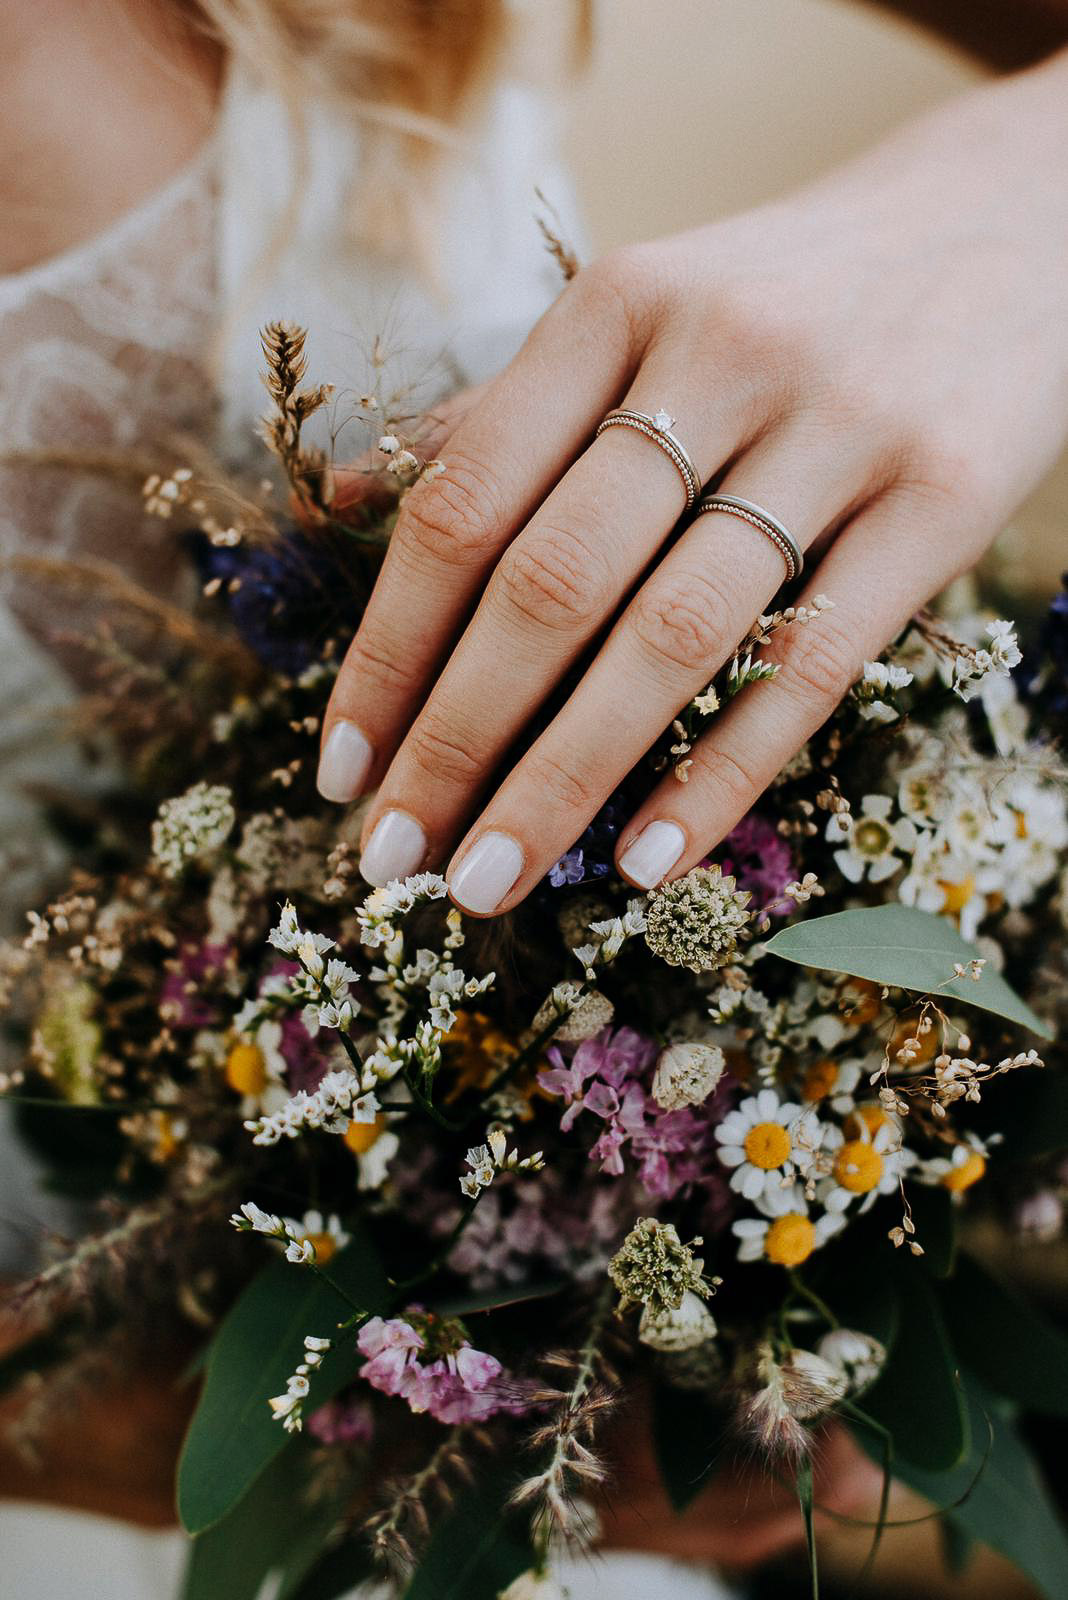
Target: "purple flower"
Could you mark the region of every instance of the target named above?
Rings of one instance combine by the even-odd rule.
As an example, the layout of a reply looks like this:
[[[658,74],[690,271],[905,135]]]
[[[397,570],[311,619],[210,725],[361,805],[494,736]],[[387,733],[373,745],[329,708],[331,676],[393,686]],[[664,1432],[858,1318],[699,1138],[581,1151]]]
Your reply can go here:
[[[371,1318],[360,1331],[357,1342],[361,1353],[368,1357],[361,1374],[379,1391],[405,1399],[414,1414],[427,1413],[443,1424],[485,1420],[502,1410],[516,1409],[515,1397],[508,1398],[493,1387],[503,1370],[496,1357],[473,1348],[456,1320],[425,1317],[417,1307],[408,1312],[423,1329],[427,1337],[405,1318]],[[434,1359],[419,1359],[424,1352]]]
[[[175,961],[171,963],[160,990],[160,1013],[171,1027],[187,1029],[207,1027],[219,1020],[219,1010],[202,995],[201,984],[225,969],[230,953],[230,946],[223,944],[204,943],[183,945]]]
[[[792,901],[784,898],[785,887],[798,876],[790,847],[771,821],[755,812],[749,812],[723,840],[722,873],[736,877],[739,887],[753,894],[754,912],[781,916],[793,909]]]
[[[356,1399],[343,1400],[332,1399],[314,1411],[308,1418],[307,1425],[309,1433],[321,1443],[328,1445],[370,1444],[373,1434],[373,1413],[367,1401]]]
[[[577,884],[582,882],[584,878],[583,850],[576,846],[559,859],[549,872],[549,883],[557,889],[567,884]]]

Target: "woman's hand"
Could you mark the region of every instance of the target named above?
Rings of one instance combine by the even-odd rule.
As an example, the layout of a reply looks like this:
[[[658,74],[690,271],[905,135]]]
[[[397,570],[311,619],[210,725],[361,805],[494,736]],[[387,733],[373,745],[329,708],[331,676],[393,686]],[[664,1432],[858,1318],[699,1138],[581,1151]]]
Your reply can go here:
[[[783,557],[763,533],[726,514],[703,515],[672,541],[685,493],[675,466],[649,439],[620,427],[591,442],[598,421],[614,406],[670,411],[703,479],[772,511],[806,550],[809,590],[835,602],[814,622],[778,633],[769,652],[779,676],[733,703],[694,749],[688,782],[662,781],[623,830],[617,854],[622,876],[644,889],[693,867],[732,827],[914,610],[975,560],[1057,453],[1068,427],[1068,56],[1039,69],[972,94],[790,201],[651,245],[622,250],[579,274],[444,446],[445,474],[410,491],[371,602],[336,683],[324,731],[320,789],[337,802],[380,784],[363,829],[363,873],[374,884],[441,862],[481,806],[446,871],[453,899],[479,915],[506,911],[532,889],[684,705],[703,689],[784,579]],[[488,799],[509,751],[579,657],[608,630],[576,689]]]

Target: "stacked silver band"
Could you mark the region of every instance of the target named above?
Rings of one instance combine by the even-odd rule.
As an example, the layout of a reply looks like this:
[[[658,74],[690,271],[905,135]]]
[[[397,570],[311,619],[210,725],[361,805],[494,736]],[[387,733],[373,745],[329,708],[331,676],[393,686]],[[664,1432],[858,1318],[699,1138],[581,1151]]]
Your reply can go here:
[[[717,512],[733,516],[745,521],[763,533],[776,547],[783,558],[787,568],[787,582],[795,579],[803,570],[803,555],[797,543],[783,524],[760,506],[732,495],[710,494],[701,499],[697,509],[697,516]]]
[[[628,408],[621,408],[608,413],[597,428],[595,437],[599,437],[606,429],[617,426],[630,428],[652,440],[674,464],[684,484],[686,492],[686,509],[690,510],[696,503],[701,491],[701,480],[687,450],[671,430],[675,419],[662,409],[651,416]]]

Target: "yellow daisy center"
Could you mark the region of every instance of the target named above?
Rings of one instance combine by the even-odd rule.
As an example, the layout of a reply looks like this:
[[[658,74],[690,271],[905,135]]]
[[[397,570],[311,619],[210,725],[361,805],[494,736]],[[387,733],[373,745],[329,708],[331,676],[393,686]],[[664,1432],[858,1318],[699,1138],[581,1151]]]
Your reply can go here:
[[[975,888],[974,878],[970,875],[958,882],[938,880],[938,886],[942,889],[944,897],[943,911],[952,915],[957,915],[965,908],[973,896]]]
[[[337,1242],[331,1234],[325,1231],[312,1233],[303,1236],[304,1241],[311,1243],[314,1249],[316,1261],[319,1265],[330,1260],[337,1251]]]
[[[838,1073],[837,1063],[828,1058],[811,1063],[805,1072],[802,1089],[802,1099],[809,1103],[821,1101],[831,1093],[836,1084]]]
[[[815,1245],[815,1229],[810,1220],[802,1214],[790,1213],[776,1219],[769,1227],[764,1242],[764,1254],[770,1262],[788,1267],[797,1266],[806,1260],[812,1252]]]
[[[963,1162],[954,1166],[941,1179],[942,1186],[953,1192],[962,1192],[983,1178],[986,1168],[985,1156],[973,1150]]]
[[[781,1166],[789,1157],[792,1149],[791,1138],[786,1128],[781,1123],[769,1121],[756,1124],[747,1134],[744,1143],[745,1155],[751,1164],[763,1170],[771,1170]]]
[[[243,1095],[256,1095],[262,1093],[267,1081],[265,1056],[258,1046],[248,1043],[239,1043],[232,1048],[227,1057],[225,1068],[227,1082],[232,1089]]]
[[[835,1157],[834,1174],[839,1185],[852,1193],[861,1194],[868,1193],[877,1187],[883,1173],[883,1158],[870,1143],[862,1139],[854,1139],[843,1144]]]
[[[352,1122],[344,1135],[344,1143],[354,1154],[361,1155],[369,1151],[386,1127],[386,1120],[384,1116],[376,1116],[373,1122]]]
[[[1029,837],[1028,823],[1025,814],[1021,812],[1017,812],[1015,818],[1015,832],[1017,839],[1025,839]]]

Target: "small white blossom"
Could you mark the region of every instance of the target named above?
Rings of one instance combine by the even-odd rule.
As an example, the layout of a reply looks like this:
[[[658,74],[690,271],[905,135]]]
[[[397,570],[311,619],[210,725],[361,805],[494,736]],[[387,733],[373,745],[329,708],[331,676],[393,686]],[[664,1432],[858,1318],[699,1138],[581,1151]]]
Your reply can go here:
[[[224,844],[237,821],[229,787],[199,782],[182,794],[163,803],[152,826],[152,856],[166,877],[175,878],[194,860],[210,855]]]

